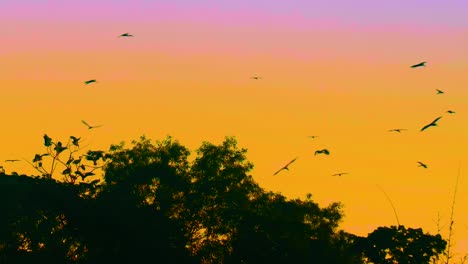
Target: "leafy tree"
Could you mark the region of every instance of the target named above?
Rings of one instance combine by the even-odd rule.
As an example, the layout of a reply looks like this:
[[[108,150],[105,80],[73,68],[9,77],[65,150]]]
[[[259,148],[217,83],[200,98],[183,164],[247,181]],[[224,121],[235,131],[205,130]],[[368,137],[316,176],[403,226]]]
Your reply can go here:
[[[436,235],[424,234],[421,228],[416,229],[410,228],[406,228],[401,225],[400,226],[380,227],[370,233],[363,243],[363,251],[368,260],[374,263],[383,263],[416,264],[429,263],[432,258],[442,253],[447,245],[447,242],[443,240],[439,234]]]
[[[0,263],[29,263],[36,261],[43,263],[170,263],[304,263],[356,264],[364,262],[364,257],[375,263],[423,263],[443,250],[445,243],[440,237],[423,234],[421,229],[379,228],[366,238],[353,235],[337,229],[342,217],[341,205],[337,202],[322,208],[313,201],[310,193],[305,200],[288,199],[280,194],[264,191],[249,174],[254,165],[245,159],[246,149],[238,148],[236,139],[228,137],[219,145],[203,142],[194,159],[189,161],[190,151],[170,137],[154,144],[144,136],[127,148],[124,144],[112,145],[108,151],[90,151],[78,157],[80,139],[72,136],[66,145],[44,135],[45,154],[36,154],[31,164],[42,173],[42,177],[10,176],[0,172]],[[97,184],[97,179],[89,184],[83,181],[98,169],[102,169],[104,182]],[[58,181],[52,177],[58,165],[63,167],[64,181]],[[44,168],[43,159],[52,159],[50,169]]]

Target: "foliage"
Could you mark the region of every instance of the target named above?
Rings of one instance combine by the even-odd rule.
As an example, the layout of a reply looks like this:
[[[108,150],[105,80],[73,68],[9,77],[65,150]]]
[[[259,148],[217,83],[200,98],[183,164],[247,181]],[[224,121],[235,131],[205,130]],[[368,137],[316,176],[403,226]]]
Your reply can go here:
[[[81,139],[71,135],[66,145],[59,141],[56,142],[45,133],[43,136],[46,153],[39,154],[35,154],[32,163],[28,161],[34,169],[41,173],[42,177],[48,178],[52,179],[58,164],[61,164],[64,169],[61,173],[63,175],[66,182],[75,183],[80,177],[83,182],[88,177],[95,175],[94,171],[102,167],[97,164],[100,159],[105,162],[106,158],[103,151],[88,151],[87,154],[76,157],[76,153],[80,151],[81,149],[79,145]],[[50,157],[52,160],[49,170],[44,165],[44,157]],[[84,161],[92,161],[93,165],[86,164]],[[61,159],[65,154],[67,158],[63,160]],[[94,181],[92,182],[96,183],[99,181]]]
[[[367,258],[374,263],[387,263],[416,264],[429,263],[433,257],[437,256],[443,252],[447,244],[438,233],[437,235],[424,234],[421,228],[416,229],[410,228],[406,228],[400,225],[401,226],[380,227],[368,235],[367,239],[364,242],[364,253]]]
[[[178,142],[169,137],[154,144],[144,136],[133,142],[131,148],[125,148],[125,144],[112,145],[108,151],[88,151],[86,155],[77,156],[80,139],[72,136],[66,145],[44,135],[45,154],[36,154],[32,164],[43,177],[11,176],[0,173],[0,209],[4,217],[0,218],[0,263],[30,263],[34,261],[53,263],[197,263],[334,263],[346,264],[364,263],[364,258],[381,263],[391,263],[381,257],[384,251],[399,263],[415,263],[440,253],[445,245],[440,238],[422,234],[422,230],[379,228],[366,238],[353,235],[337,229],[342,217],[341,204],[335,202],[323,208],[313,201],[310,193],[305,200],[287,199],[280,194],[264,191],[249,174],[254,165],[245,159],[246,149],[238,148],[236,140],[228,137],[219,145],[203,142],[194,160],[189,161],[190,151]],[[104,181],[100,184],[83,182],[93,171],[102,168]],[[59,181],[52,177],[57,164],[64,167],[65,181]],[[50,169],[44,169],[43,158],[52,158]],[[412,257],[405,260],[406,253]]]

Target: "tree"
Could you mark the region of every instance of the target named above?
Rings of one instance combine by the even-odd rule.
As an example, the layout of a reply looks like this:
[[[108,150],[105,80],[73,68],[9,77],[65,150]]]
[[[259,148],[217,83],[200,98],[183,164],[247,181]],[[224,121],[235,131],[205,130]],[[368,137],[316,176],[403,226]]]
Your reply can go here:
[[[416,229],[410,228],[406,228],[401,225],[400,226],[380,227],[370,233],[363,243],[363,251],[368,260],[374,263],[383,263],[416,264],[429,263],[432,257],[435,257],[443,252],[447,244],[447,242],[443,240],[439,234],[436,235],[424,234],[421,228]]]

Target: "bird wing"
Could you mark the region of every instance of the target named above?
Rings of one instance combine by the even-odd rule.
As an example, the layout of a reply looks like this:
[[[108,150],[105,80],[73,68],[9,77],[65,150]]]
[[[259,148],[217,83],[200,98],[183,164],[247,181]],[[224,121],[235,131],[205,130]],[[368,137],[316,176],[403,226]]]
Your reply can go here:
[[[422,62],[418,64],[416,64],[411,66],[411,68],[417,68],[415,67],[425,66],[423,65],[427,62]]]
[[[433,123],[432,123],[430,124],[429,124],[425,126],[420,130],[421,132],[428,128],[429,127],[433,125]]]
[[[91,127],[86,121],[82,120],[81,122],[86,125],[86,126]]]
[[[292,160],[284,166],[285,168],[295,161],[297,158],[295,158]]]
[[[274,176],[284,169],[284,167],[280,169],[273,174],[273,176]]]
[[[298,158],[295,158],[292,160],[276,172],[273,174],[273,176],[277,174],[281,171],[285,169],[288,169],[286,168]]]
[[[437,118],[433,121],[432,122],[431,124],[435,124],[442,116],[441,116]]]

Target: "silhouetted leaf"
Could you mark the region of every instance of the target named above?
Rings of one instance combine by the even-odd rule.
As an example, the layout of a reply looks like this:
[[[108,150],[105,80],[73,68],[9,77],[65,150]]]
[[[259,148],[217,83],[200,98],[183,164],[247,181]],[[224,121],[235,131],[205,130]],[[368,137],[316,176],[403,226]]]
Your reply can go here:
[[[52,145],[52,138],[48,137],[45,133],[43,137],[44,139],[44,144],[47,148],[48,147]]]
[[[62,152],[66,149],[68,148],[64,147],[63,147],[61,142],[59,141],[56,145],[54,149],[57,153],[58,154]]]
[[[79,140],[82,138],[77,138],[73,136],[70,136],[70,137],[72,140],[72,144],[75,146],[79,147]]]
[[[33,162],[35,162],[42,161],[42,157],[47,156],[49,156],[49,154],[35,154],[35,156],[33,160]]]
[[[66,165],[68,165],[74,161],[74,158],[72,157],[70,157],[68,161],[67,160]]]

